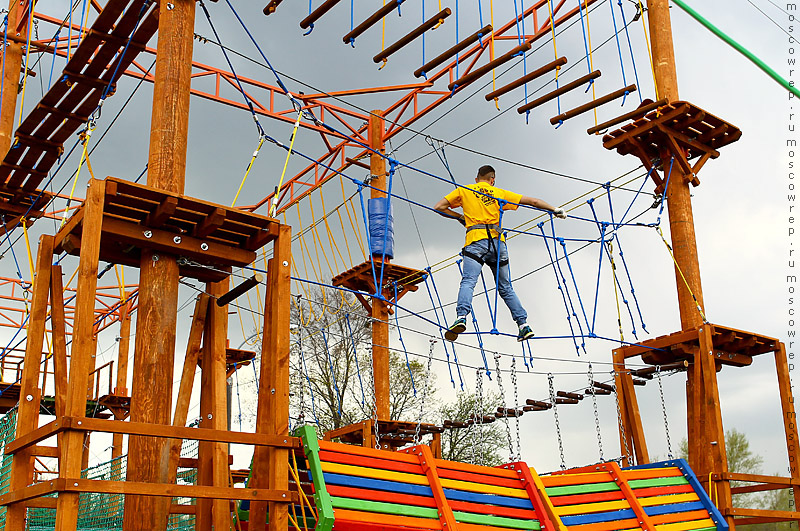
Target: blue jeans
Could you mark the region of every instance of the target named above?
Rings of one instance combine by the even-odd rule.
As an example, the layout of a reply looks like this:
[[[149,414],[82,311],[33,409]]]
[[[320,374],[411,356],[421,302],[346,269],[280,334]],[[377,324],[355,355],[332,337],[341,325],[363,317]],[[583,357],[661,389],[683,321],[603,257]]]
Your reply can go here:
[[[505,242],[501,242],[496,239],[490,240],[486,238],[472,243],[464,248],[462,266],[462,277],[458,294],[456,312],[459,317],[467,316],[472,310],[471,303],[475,286],[482,269],[482,263],[469,255],[479,257],[491,268],[499,294],[510,311],[513,319],[518,325],[527,322],[527,314],[511,285],[507,251]],[[499,263],[504,264],[498,269],[495,265],[498,261],[498,244],[499,246]],[[493,300],[490,306],[494,306]]]

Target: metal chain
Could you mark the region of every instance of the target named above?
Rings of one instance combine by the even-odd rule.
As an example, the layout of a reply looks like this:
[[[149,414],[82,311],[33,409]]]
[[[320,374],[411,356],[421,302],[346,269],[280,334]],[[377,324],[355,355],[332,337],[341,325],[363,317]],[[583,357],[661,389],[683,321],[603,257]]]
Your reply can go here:
[[[619,396],[616,384],[616,382],[613,387],[615,396],[616,410],[618,419],[618,423],[620,431],[620,435],[622,439],[624,446],[624,453],[623,458],[628,459],[630,464],[634,464],[631,461],[631,455],[627,437],[625,430],[621,412]],[[612,375],[614,374],[612,370]]]
[[[662,409],[666,436],[668,451],[668,457],[672,460],[673,455],[670,436],[668,420],[664,396],[662,381],[661,367],[659,364],[656,368],[656,375],[658,382],[660,397]]]
[[[519,404],[518,389],[516,367],[516,358],[512,358],[511,369],[511,379],[514,395],[515,423],[516,447],[516,455],[514,461],[521,461],[521,451],[520,428],[520,424],[518,412],[520,407]]]
[[[552,373],[548,373],[548,378],[550,399],[553,410],[560,454],[561,466],[560,464],[562,470],[566,470],[566,466],[561,432],[557,408],[554,386],[553,377]]]
[[[506,406],[503,405],[504,414],[503,419],[505,427],[509,448],[509,457],[510,461],[514,461],[514,448],[510,426],[508,419]],[[502,404],[505,404],[505,394],[502,379],[500,365],[500,354],[495,352],[494,357],[497,381],[501,397]]]
[[[588,369],[588,382],[591,392],[593,407],[596,429],[599,451],[599,458],[601,462],[605,462],[601,434],[599,417],[595,389],[593,382],[593,371],[592,364],[589,362]]]
[[[476,444],[473,444],[472,450],[473,454],[473,464],[483,464],[483,431],[482,427],[483,405],[483,369],[477,369],[476,374],[476,392],[475,409],[473,421],[473,426],[475,426]]]
[[[436,340],[431,338],[430,343],[428,356],[426,373],[423,384],[422,399],[420,405],[419,414],[414,437],[414,445],[419,445],[421,438],[420,433],[424,409],[428,391],[429,379],[432,363],[432,357]]]

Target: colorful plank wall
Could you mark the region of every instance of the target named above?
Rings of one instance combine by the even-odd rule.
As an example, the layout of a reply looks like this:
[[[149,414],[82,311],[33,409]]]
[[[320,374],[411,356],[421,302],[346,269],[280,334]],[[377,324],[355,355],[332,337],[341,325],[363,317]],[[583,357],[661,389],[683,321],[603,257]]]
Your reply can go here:
[[[554,506],[556,515],[570,531],[610,531],[633,529],[641,529],[663,531],[694,531],[728,530],[727,524],[702,488],[684,460],[675,460],[666,462],[621,469],[614,461],[541,477],[547,498]]]
[[[727,531],[727,524],[713,505],[684,461],[678,460],[622,470],[613,462],[541,477],[524,463],[513,463],[494,468],[434,459],[427,446],[421,445],[397,453],[317,440],[314,429],[306,425],[300,432],[313,485],[317,517],[316,531],[607,531],[642,529],[660,531]]]

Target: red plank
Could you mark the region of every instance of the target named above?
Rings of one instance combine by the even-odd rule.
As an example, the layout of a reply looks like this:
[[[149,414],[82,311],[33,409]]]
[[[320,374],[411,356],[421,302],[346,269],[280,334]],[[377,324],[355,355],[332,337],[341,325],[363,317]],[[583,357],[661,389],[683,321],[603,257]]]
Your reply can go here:
[[[577,505],[582,504],[609,501],[620,500],[624,499],[623,493],[619,490],[613,491],[574,495],[556,496],[551,496],[550,499],[554,506],[558,507],[561,506]]]
[[[410,473],[419,475],[423,474],[421,466],[417,464],[401,462],[394,460],[382,459],[361,455],[321,450],[319,455],[321,462],[328,462],[380,469],[385,470]]]

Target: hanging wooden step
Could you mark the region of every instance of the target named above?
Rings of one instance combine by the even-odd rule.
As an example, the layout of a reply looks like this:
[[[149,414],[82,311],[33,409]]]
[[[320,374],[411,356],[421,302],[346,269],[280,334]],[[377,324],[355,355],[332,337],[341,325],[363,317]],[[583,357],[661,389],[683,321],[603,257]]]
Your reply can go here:
[[[462,88],[472,82],[481,77],[485,74],[510,60],[514,57],[531,49],[531,42],[526,42],[514,48],[505,54],[493,60],[478,68],[467,73],[455,81],[448,85],[448,90],[453,90],[456,88]]]
[[[450,8],[445,8],[400,39],[373,57],[373,63],[379,63],[411,42],[420,36],[426,31],[444,22],[445,19],[450,16],[451,12]]]
[[[542,96],[533,101],[521,106],[517,109],[519,114],[522,114],[545,103],[581,86],[590,81],[600,77],[602,71],[596,70],[584,76]]]
[[[490,101],[541,76],[564,65],[569,61],[564,57],[560,57],[555,60],[540,68],[490,93],[485,96],[486,101]]]
[[[342,40],[345,44],[349,44],[355,40],[359,36],[402,4],[404,0],[391,0],[379,9],[368,18],[345,35]]]
[[[641,119],[646,113],[668,104],[669,100],[664,98],[656,102],[652,102],[652,100],[645,99],[641,105],[634,110],[597,125],[587,129],[587,134],[595,134],[601,132],[609,127],[626,121],[631,119],[636,120]]]
[[[308,29],[320,18],[342,0],[327,0],[320,5],[317,9],[312,12],[300,22],[300,27],[303,29]]]
[[[636,91],[636,85],[633,84],[606,95],[589,102],[585,104],[554,117],[550,119],[550,123],[554,125],[558,124],[610,102],[614,100]]]
[[[272,0],[264,7],[263,11],[264,15],[268,16],[276,11],[277,7],[281,4],[283,0]]]
[[[487,25],[442,53],[418,69],[414,71],[414,76],[418,78],[435,68],[450,58],[454,56],[472,44],[478,41],[483,37],[488,37],[491,33],[493,29],[491,25]]]

